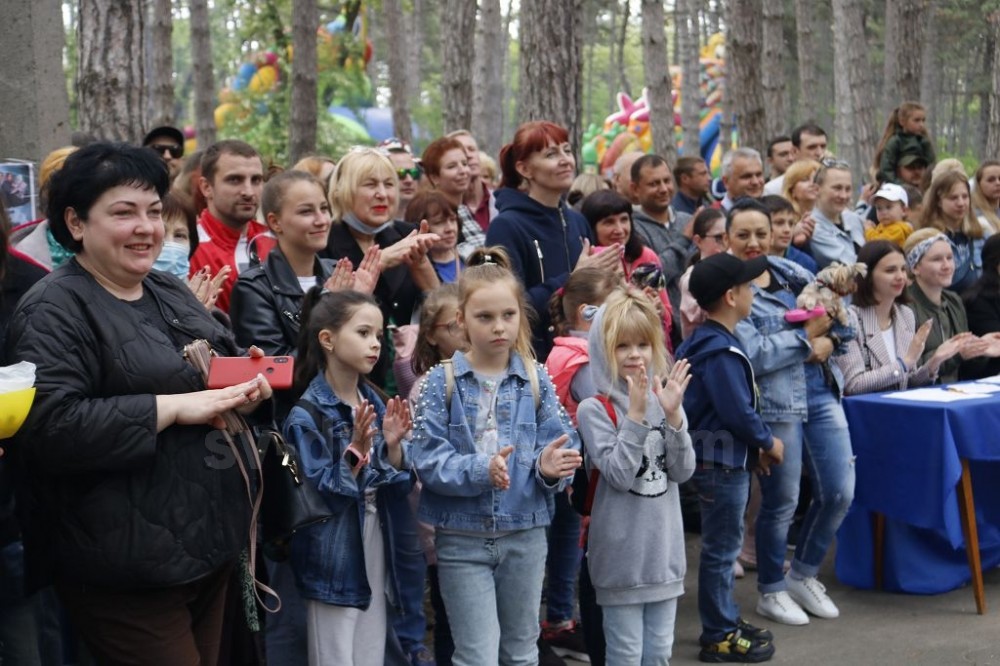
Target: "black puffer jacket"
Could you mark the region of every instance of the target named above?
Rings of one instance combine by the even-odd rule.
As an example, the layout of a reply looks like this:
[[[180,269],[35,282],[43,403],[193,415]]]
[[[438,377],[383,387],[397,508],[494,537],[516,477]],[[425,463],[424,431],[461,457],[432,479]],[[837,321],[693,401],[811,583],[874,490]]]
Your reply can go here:
[[[203,390],[202,377],[183,359],[178,344],[205,337],[220,354],[237,355],[242,351],[179,279],[154,270],[142,281],[171,329],[172,337],[148,323],[139,310],[106,291],[73,259],[36,284],[19,303],[8,328],[8,361],[29,360],[37,365],[36,401],[14,444],[14,452],[24,470],[24,491],[19,496],[30,587],[56,580],[130,589],[169,586],[198,579],[235,560],[248,539],[249,509],[244,479],[218,432],[207,426],[170,426],[157,435],[155,395]]]

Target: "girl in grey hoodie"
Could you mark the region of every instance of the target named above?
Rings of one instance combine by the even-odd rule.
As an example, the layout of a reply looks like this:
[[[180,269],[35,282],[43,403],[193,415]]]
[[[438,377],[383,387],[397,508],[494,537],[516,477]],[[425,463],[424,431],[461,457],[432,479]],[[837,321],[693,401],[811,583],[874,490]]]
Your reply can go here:
[[[603,608],[608,664],[669,664],[678,598],[683,592],[686,563],[678,484],[688,479],[694,471],[695,457],[681,401],[690,378],[687,361],[679,361],[668,371],[662,326],[652,302],[642,293],[620,289],[611,294],[595,318],[588,339],[593,381],[601,397],[585,399],[578,408],[579,431],[585,445],[589,468],[600,471],[591,511],[588,564],[598,602]]]

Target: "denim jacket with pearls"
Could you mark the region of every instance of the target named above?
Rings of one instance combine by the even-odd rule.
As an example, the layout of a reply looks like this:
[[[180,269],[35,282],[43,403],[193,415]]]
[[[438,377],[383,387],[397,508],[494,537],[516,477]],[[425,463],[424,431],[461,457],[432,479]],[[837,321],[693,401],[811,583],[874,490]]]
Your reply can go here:
[[[453,363],[455,380],[450,402],[446,404],[446,383],[444,366],[438,365],[429,372],[418,400],[410,452],[414,467],[423,485],[419,514],[422,520],[445,529],[484,533],[519,530],[549,525],[554,493],[566,487],[570,479],[550,483],[541,474],[538,463],[542,451],[549,443],[565,433],[570,437],[567,448],[580,449],[579,440],[567,414],[559,403],[551,381],[541,365],[536,364],[539,382],[539,405],[536,411],[530,380],[521,357],[513,352],[505,375],[498,388],[496,411],[499,449],[512,444],[515,450],[508,459],[510,488],[502,491],[494,488],[489,477],[490,455],[477,452],[474,437],[480,386],[463,352],[455,352]]]

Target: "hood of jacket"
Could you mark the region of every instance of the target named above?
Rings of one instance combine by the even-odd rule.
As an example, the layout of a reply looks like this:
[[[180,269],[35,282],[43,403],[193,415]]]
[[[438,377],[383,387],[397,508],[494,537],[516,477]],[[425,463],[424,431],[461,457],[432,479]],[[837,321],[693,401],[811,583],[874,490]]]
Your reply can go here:
[[[537,201],[524,192],[508,187],[503,187],[496,190],[494,194],[499,214],[512,213],[543,225],[543,220],[551,220],[560,221],[560,209],[565,207],[564,200],[560,199],[560,207],[556,208],[547,206]]]

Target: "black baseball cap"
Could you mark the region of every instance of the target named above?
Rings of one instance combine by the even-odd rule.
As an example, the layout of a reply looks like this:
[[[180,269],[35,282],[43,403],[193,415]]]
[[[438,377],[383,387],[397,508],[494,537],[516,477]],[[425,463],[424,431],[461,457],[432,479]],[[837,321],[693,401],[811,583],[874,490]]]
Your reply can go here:
[[[181,148],[181,156],[183,156],[183,152],[185,141],[183,133],[178,128],[170,126],[161,126],[151,130],[144,138],[142,144],[144,147],[150,145],[155,138],[160,137],[168,137],[177,145]]]
[[[720,253],[699,261],[693,268],[689,282],[689,291],[703,309],[712,305],[730,289],[742,284],[746,284],[762,274],[767,269],[768,260],[765,255],[746,261],[741,260],[729,253]]]

